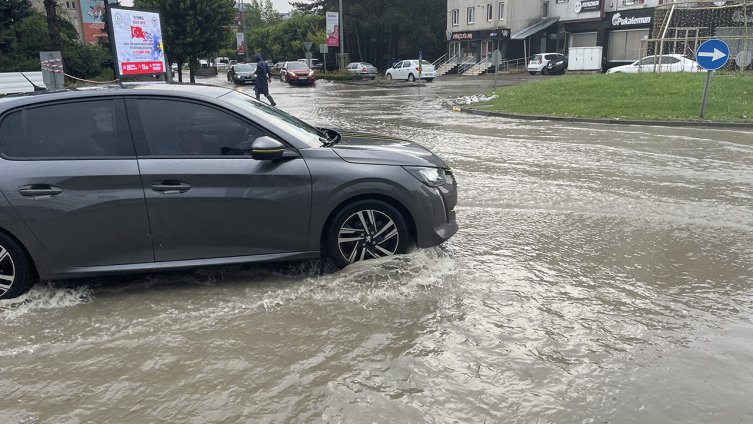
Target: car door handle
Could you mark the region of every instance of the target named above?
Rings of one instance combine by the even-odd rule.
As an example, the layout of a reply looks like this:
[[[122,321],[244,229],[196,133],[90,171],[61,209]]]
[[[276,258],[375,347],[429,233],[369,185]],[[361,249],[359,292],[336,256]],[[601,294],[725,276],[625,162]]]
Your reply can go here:
[[[23,186],[19,188],[19,193],[23,196],[30,197],[53,196],[57,195],[62,194],[63,190],[64,189],[46,184],[35,184],[33,185]]]
[[[159,183],[155,183],[151,185],[152,190],[166,194],[170,194],[181,193],[187,192],[191,188],[190,184],[184,183],[179,181],[171,180],[166,180]]]

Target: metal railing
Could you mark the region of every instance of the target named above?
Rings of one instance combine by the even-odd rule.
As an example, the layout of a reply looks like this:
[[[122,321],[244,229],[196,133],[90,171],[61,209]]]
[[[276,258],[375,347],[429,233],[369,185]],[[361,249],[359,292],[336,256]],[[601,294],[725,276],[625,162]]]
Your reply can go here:
[[[471,57],[459,64],[458,69],[458,73],[461,74],[466,72],[467,70],[476,65],[476,59],[475,57]]]
[[[526,70],[529,58],[525,57],[523,58],[515,59],[511,59],[500,62],[499,70],[504,72],[508,72],[512,70],[517,70],[521,69]]]
[[[443,62],[447,57],[449,55],[445,54],[444,54],[432,63],[435,69],[447,62]]]

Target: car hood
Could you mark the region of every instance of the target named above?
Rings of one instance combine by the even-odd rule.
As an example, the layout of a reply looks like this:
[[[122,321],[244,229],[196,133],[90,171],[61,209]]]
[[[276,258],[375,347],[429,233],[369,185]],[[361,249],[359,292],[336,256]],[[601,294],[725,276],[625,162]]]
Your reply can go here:
[[[347,130],[334,130],[341,134],[342,138],[336,145],[331,147],[344,161],[352,163],[405,166],[427,166],[445,168],[449,168],[443,160],[424,147],[417,143],[407,140],[370,133]]]

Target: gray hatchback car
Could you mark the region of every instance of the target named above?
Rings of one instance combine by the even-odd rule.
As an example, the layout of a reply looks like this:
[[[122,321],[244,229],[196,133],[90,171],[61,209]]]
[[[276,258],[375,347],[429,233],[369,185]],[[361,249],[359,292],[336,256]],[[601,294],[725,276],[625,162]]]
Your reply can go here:
[[[438,156],[410,141],[361,132],[314,127],[236,91],[212,86],[154,84],[70,90],[0,98],[0,299],[22,295],[34,281],[107,274],[253,262],[316,259],[326,254],[340,267],[362,260],[404,253],[412,245],[430,248],[450,238],[458,229],[455,217],[456,183],[451,170]]]

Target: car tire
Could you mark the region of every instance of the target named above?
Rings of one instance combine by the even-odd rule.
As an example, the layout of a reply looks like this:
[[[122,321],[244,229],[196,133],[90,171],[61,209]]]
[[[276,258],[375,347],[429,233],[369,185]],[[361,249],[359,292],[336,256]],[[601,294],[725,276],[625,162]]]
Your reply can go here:
[[[549,73],[548,69],[546,68],[548,67],[544,67],[541,71],[541,74],[544,75],[548,75]]]
[[[405,219],[397,209],[389,204],[378,200],[360,200],[348,205],[336,214],[327,232],[326,247],[326,253],[338,267],[342,268],[354,262],[373,258],[406,253],[410,243],[410,238]]]
[[[433,78],[428,78],[427,77],[426,82],[433,82]]]
[[[20,246],[9,237],[0,232],[0,299],[14,298],[28,291],[32,284],[32,280],[27,258]]]
[[[531,75],[535,75],[536,73],[536,71],[529,71],[530,76]]]
[[[393,79],[391,74],[387,74],[386,77],[387,81],[391,83]]]
[[[410,74],[409,74],[408,78],[408,82],[412,82],[411,83],[415,82],[415,77],[412,73]]]

